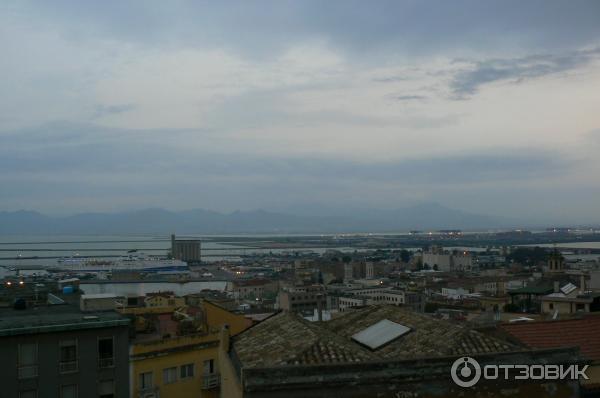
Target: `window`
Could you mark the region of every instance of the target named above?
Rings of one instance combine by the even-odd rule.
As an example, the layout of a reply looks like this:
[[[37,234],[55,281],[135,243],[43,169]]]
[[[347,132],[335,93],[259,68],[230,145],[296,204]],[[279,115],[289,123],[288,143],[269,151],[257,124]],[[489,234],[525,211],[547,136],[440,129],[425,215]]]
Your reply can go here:
[[[554,309],[554,304],[552,303],[549,304],[549,309],[552,310]]]
[[[61,386],[60,391],[60,398],[77,398],[78,394],[77,385],[73,384],[71,385],[65,385]]]
[[[26,344],[19,344],[18,361],[18,370],[19,378],[22,379],[36,377],[38,372],[37,356],[38,352],[38,348],[37,343],[30,343]]]
[[[177,368],[175,367],[170,367],[172,368],[167,368],[163,369],[163,382],[164,384],[168,384],[173,383],[177,381]]]
[[[23,391],[20,391],[19,394],[19,398],[37,398],[37,390],[27,390]]]
[[[180,368],[180,377],[181,379],[194,377],[194,364],[192,363],[190,364],[182,365]]]
[[[204,361],[203,366],[203,374],[210,374],[214,373],[214,361],[215,360],[212,359]]]
[[[144,372],[139,375],[139,385],[141,390],[149,389],[153,387],[153,373],[151,372]]]
[[[59,346],[60,350],[59,365],[59,371],[62,373],[74,372],[78,370],[77,355],[77,340],[65,340],[60,342]]]
[[[114,367],[114,364],[113,338],[109,337],[107,338],[100,338],[98,341],[98,354],[99,362],[98,364],[100,368]]]
[[[99,382],[98,388],[98,392],[99,398],[113,398],[114,396],[114,380],[103,380]]]

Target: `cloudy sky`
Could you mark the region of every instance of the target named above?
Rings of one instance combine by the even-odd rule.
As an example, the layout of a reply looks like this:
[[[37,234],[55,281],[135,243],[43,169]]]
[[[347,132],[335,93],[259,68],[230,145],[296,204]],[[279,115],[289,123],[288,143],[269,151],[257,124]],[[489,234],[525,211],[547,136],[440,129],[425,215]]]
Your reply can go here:
[[[34,209],[51,214],[163,207],[173,209],[204,208],[220,211],[263,209],[283,210],[317,205],[346,207],[395,208],[422,202],[437,202],[453,208],[492,215],[583,222],[600,220],[600,1],[309,1],[114,1],[94,2],[68,1],[2,1],[0,10],[0,210]]]

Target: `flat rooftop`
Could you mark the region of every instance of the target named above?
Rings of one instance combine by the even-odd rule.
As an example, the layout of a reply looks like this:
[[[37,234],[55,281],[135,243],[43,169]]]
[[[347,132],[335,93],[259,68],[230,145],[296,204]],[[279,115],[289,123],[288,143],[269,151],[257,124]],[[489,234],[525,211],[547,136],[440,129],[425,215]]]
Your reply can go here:
[[[12,308],[6,308],[0,309],[0,336],[10,336],[30,334],[47,333],[71,330],[79,330],[110,327],[127,326],[129,323],[129,319],[122,315],[112,311],[104,312],[82,312],[75,304],[59,304],[33,307],[22,310],[16,310]]]

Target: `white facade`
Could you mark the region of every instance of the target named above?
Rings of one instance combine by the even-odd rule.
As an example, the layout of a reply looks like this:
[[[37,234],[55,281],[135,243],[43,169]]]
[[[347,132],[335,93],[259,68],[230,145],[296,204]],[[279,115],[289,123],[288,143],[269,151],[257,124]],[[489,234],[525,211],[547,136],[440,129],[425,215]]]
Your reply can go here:
[[[447,272],[456,271],[464,271],[472,269],[472,256],[468,253],[461,252],[458,254],[452,254],[443,252],[439,252],[424,252],[422,256],[423,265],[427,265],[432,269],[436,269],[439,271]]]

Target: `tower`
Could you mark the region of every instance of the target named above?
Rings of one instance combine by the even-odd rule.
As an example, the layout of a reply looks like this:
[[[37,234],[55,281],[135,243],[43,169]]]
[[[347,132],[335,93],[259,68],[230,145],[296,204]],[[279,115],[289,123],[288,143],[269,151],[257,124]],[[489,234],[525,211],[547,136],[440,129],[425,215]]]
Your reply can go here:
[[[550,256],[548,260],[548,271],[551,272],[563,272],[564,270],[564,259],[560,252],[555,248],[553,252]]]

